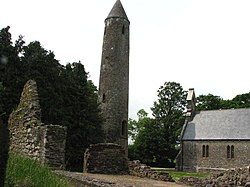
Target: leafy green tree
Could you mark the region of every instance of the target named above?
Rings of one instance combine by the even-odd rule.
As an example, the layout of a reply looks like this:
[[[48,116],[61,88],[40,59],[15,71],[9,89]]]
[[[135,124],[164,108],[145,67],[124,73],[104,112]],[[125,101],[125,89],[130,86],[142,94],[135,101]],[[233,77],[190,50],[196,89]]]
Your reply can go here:
[[[209,95],[201,95],[196,98],[197,102],[196,106],[196,110],[215,110],[220,109],[222,108],[222,104],[223,100],[220,96],[215,96],[211,94],[207,94]]]
[[[137,113],[138,119],[137,121],[132,119],[129,119],[128,124],[128,131],[129,139],[130,139],[132,143],[130,143],[128,148],[129,150],[129,158],[132,160],[138,160],[138,159],[142,160],[142,155],[144,158],[145,153],[144,151],[142,152],[139,151],[141,144],[141,137],[143,137],[143,135],[142,135],[146,128],[152,123],[153,119],[148,117],[148,113],[143,109],[140,109]],[[145,163],[145,160],[142,161]]]
[[[81,63],[74,63],[64,66],[59,63],[52,51],[46,50],[37,40],[26,45],[21,35],[14,45],[11,40],[10,27],[5,27],[0,32],[0,115],[6,125],[8,117],[18,104],[23,87],[27,80],[32,79],[37,82],[41,108],[42,112],[42,121],[46,124],[55,124],[67,126],[67,140],[66,153],[67,169],[82,171],[83,154],[87,146],[92,143],[100,142],[102,138],[101,125],[102,121],[99,115],[97,104],[97,90],[92,81],[88,79],[88,74]]]
[[[132,153],[130,156],[134,159],[136,158],[141,160],[144,163],[154,166],[169,167],[173,167],[175,158],[177,153],[176,147],[177,143],[178,136],[184,123],[184,112],[186,104],[186,93],[183,89],[179,83],[171,82],[167,82],[159,88],[158,93],[158,99],[155,103],[154,101],[154,105],[151,109],[153,113],[154,118],[148,118],[142,110],[138,111],[138,115],[142,116],[138,121],[132,120],[131,122],[132,130],[136,136],[133,135],[134,140],[134,144],[129,147]]]
[[[7,162],[8,158],[8,132],[6,124],[3,124],[1,117],[4,113],[3,112],[2,95],[4,91],[4,89],[2,84],[0,81],[0,148],[1,146],[0,153],[0,186],[4,186],[4,183],[6,171]]]
[[[150,123],[146,125],[144,129],[140,131],[134,143],[132,148],[136,149],[135,150],[134,155],[138,157],[136,158],[140,160],[144,163],[151,166],[166,167],[170,167],[171,165],[167,155],[169,154],[169,145],[165,138],[164,127],[158,123],[153,119],[152,118]]]
[[[26,70],[25,75],[25,82],[30,79],[34,79],[37,83],[40,102],[42,113],[42,121],[47,124],[62,124],[62,120],[66,122],[64,114],[63,100],[63,96],[60,92],[64,86],[65,80],[60,76],[60,72],[62,72],[63,68],[55,58],[53,52],[45,50],[37,40],[23,47],[23,55],[21,58],[22,63]]]
[[[97,89],[90,80],[87,80],[87,75],[88,75],[85,71],[84,66],[80,63],[66,64],[66,74],[64,74],[70,81],[66,89],[65,95],[67,95],[65,104],[68,112],[67,111],[68,116],[71,116],[70,120],[70,124],[68,127],[67,148],[66,152],[67,160],[69,166],[68,169],[78,171],[82,170],[82,165],[78,163],[83,163],[83,157],[85,149],[92,143],[101,142],[103,137],[101,130],[101,119],[97,105]]]
[[[4,124],[6,124],[8,119],[9,114],[10,114],[14,107],[18,104],[20,95],[21,94],[21,90],[23,86],[23,80],[22,78],[24,73],[23,70],[22,65],[18,56],[18,52],[12,42],[11,35],[9,31],[10,27],[7,27],[0,30],[0,83],[1,81],[3,88],[4,86],[4,91],[1,96],[1,100],[2,109],[4,112],[2,115],[2,119]]]
[[[129,138],[133,141],[135,141],[136,138],[139,133],[140,132],[141,132],[150,121],[151,120],[148,116],[148,114],[144,109],[140,109],[137,113],[138,119],[138,121],[131,119],[129,119],[128,124],[128,134]]]
[[[201,111],[202,110],[215,110],[222,109],[241,108],[249,108],[250,106],[250,93],[244,93],[246,94],[242,94],[238,95],[231,100],[224,100],[219,96],[215,96],[211,94],[205,95],[201,95],[197,97],[197,100],[196,109]]]
[[[238,95],[232,99],[233,104],[233,108],[250,108],[250,91],[249,93],[245,93],[245,94]]]
[[[178,83],[174,82],[165,82],[164,85],[159,88],[158,93],[158,101],[154,102],[154,106],[151,109],[155,118],[156,124],[161,127],[162,137],[164,148],[166,150],[163,155],[162,153],[159,157],[165,161],[169,161],[169,163],[173,163],[177,153],[176,147],[178,138],[185,119],[184,115],[184,111],[186,107],[186,98],[187,92],[183,90],[182,86]]]

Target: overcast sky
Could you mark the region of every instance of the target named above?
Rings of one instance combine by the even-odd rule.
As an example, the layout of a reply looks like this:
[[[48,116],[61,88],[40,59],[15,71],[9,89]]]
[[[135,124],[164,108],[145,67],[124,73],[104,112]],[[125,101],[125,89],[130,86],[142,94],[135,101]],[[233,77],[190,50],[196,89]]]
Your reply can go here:
[[[196,95],[207,94],[209,93],[220,96],[224,99],[231,99],[238,94],[249,93],[250,87],[250,0],[121,0],[130,22],[130,87],[129,116],[135,118],[137,111],[142,108],[151,113],[150,108],[157,99],[157,89],[167,81],[174,81],[180,83],[184,89],[195,88]],[[45,49],[53,51],[59,61],[64,65],[68,62],[82,62],[94,83],[98,87],[103,34],[104,30],[104,20],[108,15],[116,0],[21,0],[6,0],[1,2],[0,21],[0,28],[10,26],[13,40],[20,34],[25,36],[26,43],[36,40],[40,41]]]

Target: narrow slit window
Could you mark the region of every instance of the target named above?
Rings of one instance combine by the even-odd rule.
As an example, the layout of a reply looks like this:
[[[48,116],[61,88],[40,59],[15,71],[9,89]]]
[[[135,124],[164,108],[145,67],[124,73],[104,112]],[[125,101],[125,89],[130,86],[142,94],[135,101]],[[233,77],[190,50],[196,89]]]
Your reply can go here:
[[[125,26],[123,24],[122,31],[123,36],[125,33]]]
[[[103,103],[106,102],[106,95],[104,94],[103,93],[102,100]]]
[[[206,145],[206,157],[209,157],[209,147],[210,146]]]
[[[209,157],[209,146],[207,145],[203,145],[202,148],[202,157]]]
[[[231,158],[234,158],[234,146],[232,144],[231,149]]]
[[[106,27],[105,25],[104,34],[105,36],[106,34]]]
[[[122,130],[121,128],[122,132],[122,136],[126,136],[127,134],[127,124],[126,120],[123,120],[122,123]]]
[[[202,148],[202,157],[205,157],[206,153],[205,155],[205,145],[203,145]]]
[[[227,149],[227,157],[229,160],[230,156],[230,146],[228,144]]]
[[[227,158],[230,159],[234,158],[235,156],[234,149],[234,145],[230,145],[232,146],[228,145],[227,148]]]

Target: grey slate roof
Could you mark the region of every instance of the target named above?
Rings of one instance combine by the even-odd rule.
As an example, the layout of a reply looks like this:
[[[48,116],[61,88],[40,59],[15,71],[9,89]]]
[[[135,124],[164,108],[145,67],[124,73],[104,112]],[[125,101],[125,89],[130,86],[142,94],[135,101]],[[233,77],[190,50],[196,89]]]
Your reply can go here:
[[[110,18],[114,18],[112,17],[119,18],[123,18],[128,20],[128,18],[124,9],[120,1],[121,0],[117,0],[109,14],[107,18],[107,19]]]
[[[205,111],[197,112],[192,121],[188,122],[188,123],[183,133],[182,140],[250,140],[250,109],[230,109],[228,110],[219,110]]]

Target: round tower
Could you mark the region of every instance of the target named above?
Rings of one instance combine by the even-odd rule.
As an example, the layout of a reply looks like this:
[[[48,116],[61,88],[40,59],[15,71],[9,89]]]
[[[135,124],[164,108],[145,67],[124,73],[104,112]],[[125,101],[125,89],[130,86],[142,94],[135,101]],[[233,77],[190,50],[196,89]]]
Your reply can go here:
[[[120,145],[124,147],[124,148],[127,155],[128,143],[128,135],[127,131],[128,115],[128,105],[129,83],[129,27],[130,23],[125,12],[120,0],[117,0],[111,11],[108,16],[105,20],[105,28],[103,42],[102,56],[100,72],[99,89],[99,102],[102,116],[104,120],[102,128],[104,132],[105,138],[105,143],[115,143]]]

